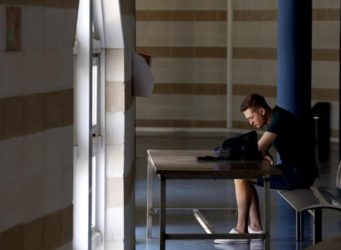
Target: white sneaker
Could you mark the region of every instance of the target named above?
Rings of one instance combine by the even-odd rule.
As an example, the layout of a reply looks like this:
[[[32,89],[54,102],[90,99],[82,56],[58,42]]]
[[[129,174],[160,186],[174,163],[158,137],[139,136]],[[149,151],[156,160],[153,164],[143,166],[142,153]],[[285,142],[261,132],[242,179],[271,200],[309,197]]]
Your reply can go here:
[[[233,243],[249,243],[249,239],[215,239],[214,242],[216,244]],[[229,233],[230,234],[241,234],[234,228],[232,228]]]
[[[262,230],[258,230],[260,231],[252,230],[249,226],[248,228],[248,233],[253,234],[264,234],[264,231]],[[264,239],[253,239],[251,240],[255,240],[260,241]]]

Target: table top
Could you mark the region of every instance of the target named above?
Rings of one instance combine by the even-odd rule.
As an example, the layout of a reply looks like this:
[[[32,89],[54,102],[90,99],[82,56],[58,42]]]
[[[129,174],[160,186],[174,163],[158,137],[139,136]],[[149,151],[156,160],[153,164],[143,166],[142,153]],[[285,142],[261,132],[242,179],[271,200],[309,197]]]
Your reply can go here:
[[[149,149],[147,152],[149,161],[153,168],[156,174],[163,175],[167,177],[180,178],[215,178],[228,179],[230,178],[253,179],[266,176],[275,175],[280,175],[282,171],[274,166],[271,166],[269,162],[265,161],[205,161],[205,162],[196,160],[198,156],[214,156],[213,150],[157,150]]]

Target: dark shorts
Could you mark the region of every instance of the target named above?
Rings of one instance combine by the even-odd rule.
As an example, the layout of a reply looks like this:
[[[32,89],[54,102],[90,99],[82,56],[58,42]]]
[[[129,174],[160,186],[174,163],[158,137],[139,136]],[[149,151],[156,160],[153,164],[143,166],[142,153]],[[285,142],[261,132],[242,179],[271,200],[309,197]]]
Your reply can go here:
[[[316,178],[309,175],[303,173],[303,172],[296,168],[291,166],[284,165],[279,165],[275,166],[280,169],[281,169],[283,174],[281,175],[275,175],[270,177],[270,188],[273,189],[289,190],[296,189],[308,188],[313,185],[315,179]],[[264,182],[263,178],[258,178],[256,182],[256,185],[260,186],[264,186]]]

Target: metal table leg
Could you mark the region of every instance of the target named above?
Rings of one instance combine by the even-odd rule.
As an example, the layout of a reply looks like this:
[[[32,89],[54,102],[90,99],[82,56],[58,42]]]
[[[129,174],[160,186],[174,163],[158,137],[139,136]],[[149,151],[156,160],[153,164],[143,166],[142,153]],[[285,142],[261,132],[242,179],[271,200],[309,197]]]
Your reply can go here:
[[[271,177],[268,176],[264,177],[264,217],[265,235],[265,250],[269,250],[270,248],[270,220],[271,216],[270,211],[270,178]]]
[[[165,250],[165,246],[166,242],[165,243],[166,237],[166,179],[162,176],[160,176],[160,250]]]
[[[146,235],[147,239],[153,238],[152,237],[152,217],[153,199],[152,195],[153,177],[153,170],[151,160],[149,156],[148,156],[147,175],[147,195],[146,216]]]

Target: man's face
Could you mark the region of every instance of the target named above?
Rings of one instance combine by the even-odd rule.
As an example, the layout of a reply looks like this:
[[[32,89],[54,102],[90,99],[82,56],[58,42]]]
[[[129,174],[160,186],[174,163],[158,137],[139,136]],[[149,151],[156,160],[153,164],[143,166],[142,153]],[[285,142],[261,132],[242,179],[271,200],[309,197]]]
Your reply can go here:
[[[256,127],[256,128],[260,128],[264,126],[266,124],[265,113],[265,109],[263,108],[248,108],[250,109],[246,109],[243,113],[246,118],[249,122],[250,125]]]

